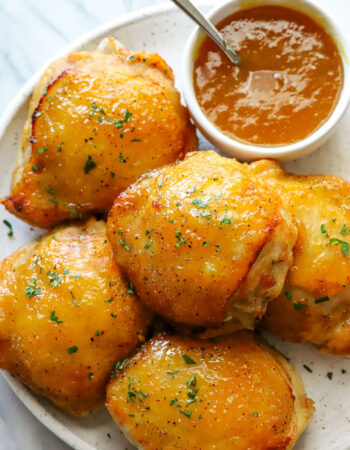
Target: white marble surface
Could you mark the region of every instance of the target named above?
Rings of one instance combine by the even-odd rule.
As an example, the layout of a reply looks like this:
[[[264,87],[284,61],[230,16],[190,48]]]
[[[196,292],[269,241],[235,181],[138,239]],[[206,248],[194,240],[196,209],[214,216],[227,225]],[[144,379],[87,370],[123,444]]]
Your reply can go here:
[[[49,58],[68,43],[83,33],[109,20],[146,6],[162,3],[167,0],[6,0],[0,0],[0,112],[2,112],[26,80]],[[68,450],[67,446],[47,430],[30,414],[9,389],[0,375],[0,450]],[[345,28],[350,26],[350,0],[318,0],[318,3],[327,7]]]

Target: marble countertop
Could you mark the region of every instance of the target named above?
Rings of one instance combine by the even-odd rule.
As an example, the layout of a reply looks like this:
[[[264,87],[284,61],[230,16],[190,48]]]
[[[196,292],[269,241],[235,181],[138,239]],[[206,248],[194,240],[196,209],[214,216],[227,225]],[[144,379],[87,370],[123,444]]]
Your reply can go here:
[[[166,0],[10,0],[0,0],[0,109],[2,113],[18,90],[33,73],[54,54],[68,43],[80,35],[111,19],[139,9],[143,7],[166,2]],[[0,375],[0,450],[68,450],[69,448],[38,422],[26,409],[11,391]],[[318,0],[318,4],[325,4],[346,30],[350,16],[350,2],[346,0]]]

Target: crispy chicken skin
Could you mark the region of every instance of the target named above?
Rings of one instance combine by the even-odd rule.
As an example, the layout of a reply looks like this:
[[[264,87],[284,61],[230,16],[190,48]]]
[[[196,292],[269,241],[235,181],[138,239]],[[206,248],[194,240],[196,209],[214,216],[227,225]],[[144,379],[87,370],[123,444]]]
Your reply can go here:
[[[174,85],[173,71],[158,55],[144,52],[133,52],[122,47],[112,38],[104,40],[99,50],[91,52],[73,52],[66,57],[53,63],[44,74],[34,90],[22,136],[21,145],[13,178],[11,194],[2,201],[8,210],[29,223],[48,228],[64,220],[87,215],[92,212],[108,210],[112,205],[114,198],[130,184],[138,179],[141,174],[182,158],[187,151],[195,149],[197,144],[195,129],[190,122],[187,110],[180,104],[180,96]]]
[[[183,161],[145,175],[116,199],[108,219],[107,233],[115,254],[116,260],[133,283],[143,302],[158,314],[169,320],[184,324],[199,326],[230,324],[229,329],[246,327],[253,328],[255,319],[264,314],[268,302],[279,294],[283,286],[287,271],[292,262],[292,251],[296,237],[296,228],[282,209],[272,190],[266,191],[254,176],[247,175],[242,165],[235,160],[222,157],[213,151],[192,153]]]
[[[39,242],[24,246],[3,261],[0,266],[0,367],[9,371],[34,391],[47,397],[63,410],[78,416],[85,415],[102,404],[104,400],[105,386],[115,361],[124,358],[132,352],[140,342],[144,342],[148,321],[148,315],[136,296],[128,293],[129,288],[113,259],[111,249],[106,240],[105,223],[91,218],[86,224],[58,228],[47,235]]]
[[[131,443],[139,449],[151,450],[160,449],[233,449],[238,450],[291,449],[313,415],[313,402],[305,396],[304,387],[300,377],[283,357],[247,332],[239,332],[234,335],[216,340],[200,340],[169,335],[160,335],[145,344],[137,355],[132,358],[108,385],[106,406],[114,419]]]
[[[286,339],[298,342],[312,342],[318,345],[323,352],[350,356],[350,258],[349,254],[350,212],[350,184],[339,178],[329,175],[311,175],[303,176],[291,174],[283,170],[277,162],[265,160],[254,163],[249,166],[249,171],[255,174],[274,190],[281,198],[285,207],[294,217],[298,227],[298,236],[294,252],[294,262],[287,276],[286,285],[278,298],[269,304],[268,311],[262,323],[264,327]]]

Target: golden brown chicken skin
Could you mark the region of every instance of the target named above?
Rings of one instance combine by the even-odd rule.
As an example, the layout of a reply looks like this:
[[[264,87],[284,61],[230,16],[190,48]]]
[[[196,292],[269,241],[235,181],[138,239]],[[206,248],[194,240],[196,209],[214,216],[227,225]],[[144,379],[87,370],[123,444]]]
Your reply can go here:
[[[263,326],[286,339],[298,342],[312,342],[318,345],[322,351],[342,355],[350,356],[350,238],[350,184],[339,178],[329,175],[311,175],[303,176],[291,174],[283,170],[277,162],[264,160],[254,163],[248,169],[273,188],[283,200],[284,206],[294,217],[298,227],[298,236],[294,252],[294,262],[289,271],[284,289],[280,296],[269,305],[268,311],[263,321]]]
[[[92,52],[74,52],[51,65],[44,74],[34,91],[24,129],[16,168],[14,172],[11,194],[2,201],[8,210],[30,223],[48,228],[64,220],[88,215],[90,212],[109,210],[116,196],[143,173],[182,158],[186,152],[196,148],[197,138],[186,109],[180,104],[180,96],[174,85],[173,70],[157,55],[144,52],[133,52],[121,47],[112,39],[106,39],[100,49]]]
[[[147,328],[148,316],[143,306],[123,278],[112,257],[111,249],[106,240],[105,223],[91,218],[86,224],[58,228],[38,242],[22,247],[2,262],[0,266],[0,367],[7,370],[34,391],[47,397],[62,409],[78,416],[85,415],[102,404],[104,400],[105,386],[115,361],[124,358],[132,352],[140,342],[144,341]]]
[[[296,236],[296,229],[282,209],[272,190],[268,191],[252,176],[247,175],[241,164],[234,160],[221,157],[216,152],[193,152],[184,161],[148,174],[124,192],[116,200],[108,218],[107,233],[115,254],[116,260],[133,283],[143,302],[158,314],[174,322],[197,326],[212,326],[223,322],[238,327],[253,328],[255,319],[264,314],[268,301],[280,294],[288,268],[292,262],[292,251]]]
[[[128,362],[124,361],[122,369],[116,372],[115,377],[108,385],[106,406],[114,419],[126,436],[137,448],[146,450],[197,449],[233,449],[238,450],[291,449],[313,415],[312,401],[306,397],[301,379],[282,356],[257,340],[249,332],[239,332],[232,336],[213,341],[167,335],[160,335],[145,344],[137,355]]]

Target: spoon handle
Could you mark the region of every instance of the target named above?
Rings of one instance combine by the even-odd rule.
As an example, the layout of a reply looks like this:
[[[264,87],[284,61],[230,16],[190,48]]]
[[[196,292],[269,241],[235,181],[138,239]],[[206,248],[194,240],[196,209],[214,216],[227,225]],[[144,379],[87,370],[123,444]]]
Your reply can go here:
[[[222,35],[210,21],[204,17],[204,15],[194,6],[190,0],[171,0],[181,9],[198,24],[205,33],[217,44],[230,60],[232,62],[235,64],[240,64],[241,60],[239,55],[234,51]]]

